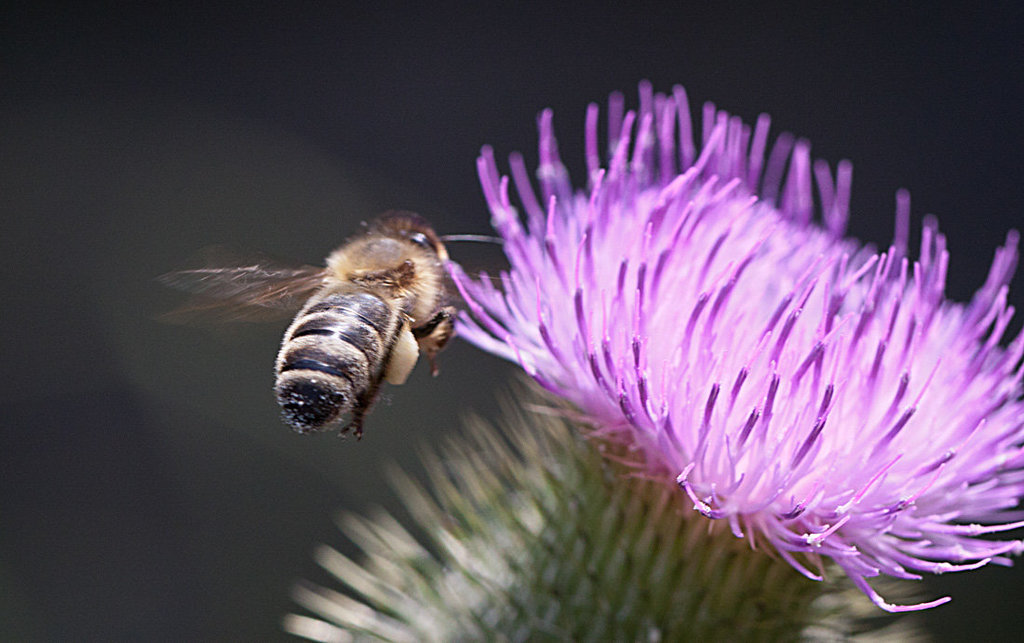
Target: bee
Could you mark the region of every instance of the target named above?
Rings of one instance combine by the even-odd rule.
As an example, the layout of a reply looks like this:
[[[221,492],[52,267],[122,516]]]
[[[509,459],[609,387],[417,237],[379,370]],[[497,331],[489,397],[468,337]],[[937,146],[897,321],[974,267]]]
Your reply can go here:
[[[205,302],[195,308],[231,311],[234,318],[251,318],[251,313],[276,308],[292,309],[305,300],[284,335],[275,364],[275,392],[285,422],[300,434],[320,431],[350,413],[350,421],[341,430],[342,436],[350,431],[361,439],[364,419],[377,398],[383,381],[397,385],[405,382],[422,351],[430,362],[432,374],[437,375],[436,356],[453,337],[455,308],[446,304],[445,269],[448,253],[441,239],[423,217],[411,212],[390,210],[373,221],[363,233],[349,239],[327,257],[324,269],[311,266],[287,267],[264,261],[251,265],[211,267],[169,273],[160,279],[167,285],[198,294]]]

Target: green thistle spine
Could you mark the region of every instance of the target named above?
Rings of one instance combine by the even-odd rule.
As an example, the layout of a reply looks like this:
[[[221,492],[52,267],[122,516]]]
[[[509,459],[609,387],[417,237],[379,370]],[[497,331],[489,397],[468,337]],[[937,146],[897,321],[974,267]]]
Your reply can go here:
[[[581,430],[553,413],[526,413],[509,404],[502,432],[479,420],[470,422],[468,432],[445,443],[439,456],[430,451],[423,453],[432,492],[399,471],[393,472],[399,494],[428,542],[426,546],[383,510],[369,518],[346,514],[340,527],[365,552],[365,562],[358,564],[327,546],[317,550],[317,561],[344,585],[346,593],[306,584],[297,588],[295,599],[319,618],[291,615],[284,621],[287,631],[315,640],[459,641],[464,640],[541,641],[840,640],[882,624],[859,593],[834,582],[815,583],[799,575],[786,563],[732,535],[722,523],[710,522],[679,502],[680,492],[674,485],[637,476],[635,470],[617,462],[626,458],[619,447],[581,436]],[[904,619],[890,635],[906,641],[913,633]]]

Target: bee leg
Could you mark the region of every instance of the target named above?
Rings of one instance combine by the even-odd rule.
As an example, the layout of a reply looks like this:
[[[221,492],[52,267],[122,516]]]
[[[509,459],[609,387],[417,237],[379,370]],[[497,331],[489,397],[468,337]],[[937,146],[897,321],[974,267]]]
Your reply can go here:
[[[352,431],[357,441],[361,441],[363,433],[363,416],[361,415],[358,419],[354,419],[349,425],[349,427]]]
[[[347,425],[343,428],[340,435],[345,435],[351,430],[357,440],[361,440],[363,433],[363,423],[365,418],[378,396],[382,377],[378,376],[370,384],[366,391],[358,397],[351,411],[351,419]]]
[[[428,358],[433,376],[437,375],[439,371],[435,361],[436,354],[444,347],[454,334],[454,320],[456,309],[451,306],[441,308],[428,322],[413,330],[413,335],[416,339],[420,349]]]
[[[337,437],[343,439],[347,439],[349,433],[352,429],[352,422],[347,423],[338,430]]]
[[[339,431],[338,438],[347,438],[351,431],[357,440],[361,440],[363,432],[363,423],[366,413],[366,409],[354,410],[352,419],[344,426]]]

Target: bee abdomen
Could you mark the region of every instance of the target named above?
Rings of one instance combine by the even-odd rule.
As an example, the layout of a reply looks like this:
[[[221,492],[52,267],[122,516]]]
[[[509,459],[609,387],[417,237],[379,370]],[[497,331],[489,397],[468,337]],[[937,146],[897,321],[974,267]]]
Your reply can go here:
[[[296,376],[291,372],[278,377],[276,393],[285,421],[301,434],[315,431],[337,418],[354,403],[350,386],[339,386],[335,383],[328,383],[309,376]]]
[[[315,431],[357,406],[373,382],[378,381],[389,343],[386,338],[393,337],[397,319],[385,302],[370,293],[333,294],[307,307],[296,319],[286,335],[278,360],[277,396],[286,421],[300,432]]]
[[[356,358],[352,355],[340,351],[330,352],[311,346],[303,346],[287,352],[280,370],[281,373],[296,370],[314,371],[346,379],[354,383],[353,379],[360,379],[367,367],[365,356],[360,359]]]
[[[322,317],[307,318],[291,332],[291,339],[311,335],[331,335],[335,333],[336,321],[330,317]]]
[[[393,310],[378,296],[365,292],[338,294],[331,295],[310,306],[299,315],[303,318],[318,313],[327,313],[343,317],[354,318],[371,327],[379,334],[384,336],[394,320]]]

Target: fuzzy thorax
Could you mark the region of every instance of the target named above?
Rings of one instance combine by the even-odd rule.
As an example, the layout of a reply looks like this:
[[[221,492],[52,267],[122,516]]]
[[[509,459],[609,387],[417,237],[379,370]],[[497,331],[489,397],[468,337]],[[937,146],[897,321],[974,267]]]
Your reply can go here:
[[[412,266],[407,279],[395,279],[379,288],[373,288],[378,294],[389,293],[394,303],[410,316],[412,327],[417,327],[428,321],[437,310],[444,277],[444,268],[436,252],[404,240],[379,236],[369,236],[340,247],[327,260],[327,265],[340,285],[350,289],[365,275],[388,271],[407,262]]]

